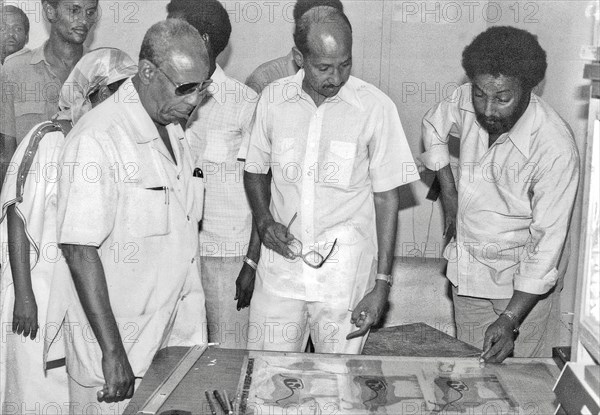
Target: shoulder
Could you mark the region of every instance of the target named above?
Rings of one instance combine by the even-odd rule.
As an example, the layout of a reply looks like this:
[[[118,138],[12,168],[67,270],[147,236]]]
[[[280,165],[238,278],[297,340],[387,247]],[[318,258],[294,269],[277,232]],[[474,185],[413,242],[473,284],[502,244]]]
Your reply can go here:
[[[250,99],[258,100],[258,96],[259,94],[254,91],[251,87],[236,79],[226,74],[225,77],[225,82],[228,89],[222,92],[226,93],[229,91],[240,91],[244,94],[242,96]]]
[[[31,60],[33,56],[33,51],[24,49],[20,51],[8,56],[5,60],[3,71],[8,75],[21,73],[27,66],[31,64]]]
[[[577,147],[572,129],[569,125],[547,102],[537,95],[532,93],[531,102],[535,107],[535,118],[533,126],[532,135],[535,137],[533,145],[544,148],[548,151],[555,153],[563,153],[565,152],[578,153]]]

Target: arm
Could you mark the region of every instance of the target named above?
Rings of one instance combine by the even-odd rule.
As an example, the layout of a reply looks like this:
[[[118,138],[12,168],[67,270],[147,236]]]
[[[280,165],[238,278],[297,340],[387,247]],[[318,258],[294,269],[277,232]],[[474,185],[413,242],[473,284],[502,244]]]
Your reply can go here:
[[[236,292],[234,300],[237,300],[237,309],[238,311],[249,306],[253,293],[256,270],[245,261],[236,280]],[[253,261],[257,264],[260,257],[260,250],[261,244],[255,220],[252,218],[252,230],[246,257]]]
[[[98,392],[99,401],[113,402],[133,397],[135,378],[126,354],[110,304],[109,296],[103,267],[96,246],[62,244],[61,246],[71,272],[75,287],[84,310],[99,344],[102,354],[102,365],[105,382],[103,389]]]
[[[447,242],[455,236],[456,232],[456,225],[458,206],[458,194],[453,173],[449,164],[437,171],[437,176],[439,179],[441,191],[440,196],[444,214],[445,221],[444,236]]]
[[[285,225],[276,222],[269,210],[270,196],[270,174],[251,173],[245,170],[244,175],[244,184],[260,239],[266,247],[275,251],[281,255],[293,259],[293,255],[288,245],[293,239],[293,235],[288,233]]]
[[[30,263],[30,244],[25,232],[24,223],[15,211],[15,205],[8,206],[7,215],[9,260],[14,284],[15,301],[14,305],[12,329],[14,333],[21,334],[25,337],[30,336],[31,339],[35,339],[38,327],[37,312],[37,306],[31,282]]]
[[[377,238],[378,244],[378,263],[377,272],[391,276],[393,263],[398,217],[399,201],[398,188],[387,191],[374,193]],[[351,322],[360,328],[347,336],[347,340],[365,335],[373,324],[377,324],[382,317],[390,289],[390,285],[386,281],[376,280],[374,289],[362,299],[352,313]]]
[[[500,363],[511,353],[514,347],[514,336],[513,329],[519,326],[536,304],[540,297],[554,287],[559,276],[557,268],[567,233],[577,190],[579,175],[579,159],[574,142],[570,149],[566,148],[556,154],[545,154],[533,177],[524,178],[533,182],[531,186],[532,221],[529,227],[530,237],[520,258],[519,266],[514,278],[514,293],[505,311],[486,331],[482,359],[487,362]]]
[[[9,168],[11,160],[17,147],[17,143],[15,137],[7,135],[0,133],[0,192],[4,182],[4,180]]]

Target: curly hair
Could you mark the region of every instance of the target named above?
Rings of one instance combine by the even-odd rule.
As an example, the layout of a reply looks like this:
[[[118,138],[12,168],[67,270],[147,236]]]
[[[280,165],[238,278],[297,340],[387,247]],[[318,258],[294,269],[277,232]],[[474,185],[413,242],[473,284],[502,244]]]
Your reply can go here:
[[[508,26],[496,26],[488,29],[474,38],[471,44],[464,49],[462,56],[462,65],[469,79],[473,79],[479,74],[489,74],[496,77],[502,75],[519,79],[524,90],[529,91],[543,80],[547,66],[546,54],[537,41],[537,37],[527,31]]]
[[[168,18],[174,17],[183,19],[197,29],[200,34],[208,34],[210,40],[210,44],[215,57],[219,55],[226,47],[229,41],[232,29],[229,16],[226,10],[219,0],[171,0],[167,7]]]

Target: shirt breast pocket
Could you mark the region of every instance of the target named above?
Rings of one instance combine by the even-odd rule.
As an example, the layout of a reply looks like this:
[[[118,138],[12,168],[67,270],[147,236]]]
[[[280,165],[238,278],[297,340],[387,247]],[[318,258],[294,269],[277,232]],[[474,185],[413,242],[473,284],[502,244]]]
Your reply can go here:
[[[352,143],[332,140],[325,157],[325,162],[322,168],[327,171],[329,179],[328,183],[343,187],[347,187],[350,184],[356,157],[356,151],[357,147],[355,143]]]
[[[133,187],[126,190],[125,215],[126,227],[128,231],[132,236],[142,238],[169,234],[169,189],[166,187],[158,187],[150,189]]]
[[[279,163],[273,166],[280,169],[284,169],[287,163],[297,162],[294,157],[294,148],[295,138],[283,138],[281,139],[275,139],[273,143],[272,150],[272,159],[274,163]]]
[[[38,101],[25,101],[21,102],[17,101],[14,102],[14,110],[16,118],[24,116],[31,114],[32,115],[40,115],[45,114],[45,109],[46,105],[45,101],[36,100]]]

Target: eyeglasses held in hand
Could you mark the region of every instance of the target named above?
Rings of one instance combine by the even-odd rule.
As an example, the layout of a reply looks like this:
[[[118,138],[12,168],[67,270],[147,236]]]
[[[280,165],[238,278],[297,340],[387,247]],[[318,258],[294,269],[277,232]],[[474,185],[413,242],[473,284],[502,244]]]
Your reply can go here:
[[[178,83],[174,81],[157,65],[155,65],[158,70],[175,86],[175,94],[179,96],[183,96],[188,95],[196,91],[201,93],[205,91],[213,81],[210,78],[202,82],[198,82]]]
[[[292,251],[293,258],[300,258],[309,266],[313,268],[317,269],[323,266],[323,265],[332,254],[337,242],[337,237],[335,240],[328,254],[324,258],[318,251],[312,250],[306,253],[303,253],[303,246],[302,242],[295,238],[288,244],[288,248]],[[287,226],[286,231],[289,235],[289,230],[292,224],[297,216],[297,212],[296,212]]]

